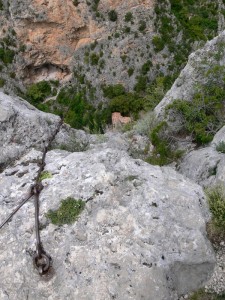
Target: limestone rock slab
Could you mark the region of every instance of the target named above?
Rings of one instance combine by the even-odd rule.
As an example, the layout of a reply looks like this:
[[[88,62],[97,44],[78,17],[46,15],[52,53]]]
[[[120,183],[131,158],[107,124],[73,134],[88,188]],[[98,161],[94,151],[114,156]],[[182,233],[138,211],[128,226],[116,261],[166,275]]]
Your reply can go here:
[[[41,235],[45,250],[52,256],[54,272],[51,277],[42,280],[34,269],[30,255],[35,248],[34,209],[32,201],[26,204],[6,227],[0,233],[0,295],[9,299],[63,299],[105,300],[110,299],[139,299],[176,300],[178,296],[201,286],[209,277],[213,270],[215,260],[212,248],[206,237],[205,224],[209,217],[208,211],[202,188],[168,167],[152,166],[140,160],[131,158],[124,150],[97,147],[87,151],[72,153],[60,150],[52,150],[47,154],[45,170],[53,174],[51,178],[43,180],[44,188],[40,197]],[[24,183],[32,183],[36,169],[34,157],[38,158],[38,152],[33,151],[19,161],[15,166],[18,170],[6,169],[0,176],[0,220],[4,219],[6,215],[22,197],[21,190]],[[58,208],[62,199],[72,197],[86,201],[86,207],[75,224],[58,227],[49,223],[45,215],[48,210]],[[24,167],[31,170],[22,176],[17,175]],[[13,190],[10,183],[14,185]]]

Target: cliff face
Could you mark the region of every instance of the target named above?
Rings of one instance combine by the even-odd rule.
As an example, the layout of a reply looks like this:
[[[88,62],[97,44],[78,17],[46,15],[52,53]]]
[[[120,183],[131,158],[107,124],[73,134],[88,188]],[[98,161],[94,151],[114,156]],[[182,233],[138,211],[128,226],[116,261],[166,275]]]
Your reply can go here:
[[[20,60],[23,60],[22,70],[24,68],[23,75],[31,81],[34,80],[48,79],[52,78],[63,79],[71,73],[71,61],[75,52],[80,48],[95,41],[104,39],[110,35],[113,29],[112,22],[105,22],[104,19],[108,19],[108,11],[115,10],[120,14],[124,15],[129,10],[137,10],[142,11],[153,8],[153,1],[136,0],[130,1],[99,1],[98,6],[98,13],[103,19],[96,18],[93,7],[85,1],[78,1],[76,5],[70,0],[58,0],[54,1],[39,0],[23,1],[10,1],[9,11],[11,20],[18,39],[21,44],[26,46],[25,52],[21,54]]]
[[[25,0],[20,1],[10,0],[4,2],[3,9],[0,9],[1,22],[0,35],[0,42],[6,48],[13,49],[15,53],[14,60],[10,59],[12,65],[4,67],[2,76],[6,82],[5,90],[9,92],[17,82],[10,83],[15,77],[25,84],[45,80],[57,79],[61,81],[71,83],[80,91],[85,91],[85,98],[96,103],[107,101],[101,86],[108,85],[123,84],[127,92],[134,91],[143,95],[150,84],[154,84],[157,77],[165,77],[165,91],[169,88],[174,79],[186,63],[188,54],[214,36],[224,28],[224,4],[219,0],[212,2],[208,0],[200,0],[191,6],[184,0],[180,1],[182,5],[174,5],[174,1],[170,0],[157,1],[149,0],[116,1],[104,0],[89,1],[83,0],[52,1],[36,0]],[[12,71],[16,74],[11,76]]]

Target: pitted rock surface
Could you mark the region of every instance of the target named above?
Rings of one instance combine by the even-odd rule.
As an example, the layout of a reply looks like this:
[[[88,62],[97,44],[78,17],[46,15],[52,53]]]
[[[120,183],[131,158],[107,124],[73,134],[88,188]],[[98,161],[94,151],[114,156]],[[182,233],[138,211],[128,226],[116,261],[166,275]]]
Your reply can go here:
[[[178,296],[201,286],[209,277],[213,270],[215,260],[213,251],[210,244],[206,238],[205,223],[209,216],[202,188],[188,180],[169,167],[160,168],[132,158],[124,150],[105,148],[101,149],[97,146],[85,152],[70,153],[66,151],[52,150],[47,155],[45,169],[52,174],[52,178],[42,180],[44,187],[40,198],[41,236],[45,250],[52,256],[54,271],[49,279],[40,278],[34,269],[30,255],[35,248],[34,215],[34,207],[32,201],[28,202],[0,232],[0,270],[1,274],[0,293],[3,299],[31,299],[36,300],[49,299],[100,299],[151,299],[176,300]],[[26,184],[30,185],[38,169],[34,162],[41,156],[40,152],[32,150],[28,155],[24,157],[13,167],[4,171],[0,176],[0,219],[4,219],[11,209],[23,198],[22,188],[26,194]],[[62,199],[72,197],[86,201],[86,207],[74,224],[60,227],[50,224],[44,215],[48,210],[58,208]]]

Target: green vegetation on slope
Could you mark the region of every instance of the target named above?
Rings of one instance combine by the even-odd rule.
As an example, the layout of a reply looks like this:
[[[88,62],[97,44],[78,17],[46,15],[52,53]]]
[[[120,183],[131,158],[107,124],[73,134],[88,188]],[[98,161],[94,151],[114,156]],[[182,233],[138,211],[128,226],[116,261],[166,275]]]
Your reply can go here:
[[[81,92],[77,92],[76,88],[72,87],[66,87],[61,89],[55,99],[50,99],[45,102],[46,98],[53,95],[55,88],[55,84],[51,82],[42,81],[37,83],[33,84],[28,88],[26,93],[25,98],[29,101],[39,109],[46,112],[50,112],[64,117],[64,121],[74,128],[79,129],[87,129],[93,133],[103,133],[106,125],[110,123],[111,119],[111,110],[108,108],[104,108],[102,104],[99,104],[97,108],[86,101],[85,94]]]
[[[225,123],[225,110],[224,106],[225,92],[225,68],[218,65],[210,68],[207,72],[203,73],[204,79],[208,79],[202,85],[196,87],[196,91],[191,101],[187,101],[178,99],[166,107],[165,117],[168,121],[168,125],[166,122],[162,122],[154,127],[150,133],[150,139],[155,148],[153,154],[149,157],[148,162],[162,165],[163,164],[167,164],[179,158],[182,153],[174,148],[176,138],[190,136],[192,137],[192,141],[199,145],[209,143],[213,138],[215,134]],[[173,122],[178,122],[180,126],[173,126]]]
[[[167,110],[173,110],[177,116],[183,120],[182,133],[188,135],[192,135],[193,141],[199,145],[204,144],[210,142],[213,138],[215,134],[225,123],[225,110],[224,106],[225,92],[225,71],[224,67],[218,65],[211,69],[205,73],[205,78],[207,78],[207,83],[197,88],[194,96],[192,101],[176,100],[171,104],[167,106]]]
[[[221,295],[218,295],[214,293],[208,293],[203,290],[205,289],[201,289],[197,291],[189,298],[187,299],[192,300],[224,300],[225,298],[225,294]]]
[[[15,53],[14,50],[8,49],[10,48],[2,47],[4,48],[0,48],[0,60],[6,65],[12,63]]]
[[[216,227],[222,228],[225,232],[225,190],[223,186],[215,186],[215,187],[207,189],[206,192],[209,204],[210,210],[211,211],[213,216],[212,220]]]
[[[3,10],[4,6],[3,8],[3,4],[2,0],[0,0],[0,10]]]
[[[211,39],[217,35],[219,15],[219,10],[218,3],[213,1],[205,0],[193,1],[195,0],[158,0],[155,7],[156,16],[155,27],[157,33],[153,39],[154,50],[158,52],[162,51],[166,46],[169,51],[171,59],[168,68],[170,74],[176,74],[182,69],[187,61],[188,55],[193,51],[193,47],[196,42],[200,45],[204,44],[204,42]]]

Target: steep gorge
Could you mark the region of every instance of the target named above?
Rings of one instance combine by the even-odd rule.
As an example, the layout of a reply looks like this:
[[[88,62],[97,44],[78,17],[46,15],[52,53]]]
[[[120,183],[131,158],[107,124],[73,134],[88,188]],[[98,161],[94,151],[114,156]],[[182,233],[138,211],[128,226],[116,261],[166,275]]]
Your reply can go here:
[[[225,291],[223,272],[225,267],[224,244],[216,235],[216,254],[207,237],[212,233],[206,230],[212,222],[206,195],[202,187],[213,185],[224,185],[224,117],[220,115],[224,110],[224,64],[225,58],[224,1],[191,0],[131,1],[38,0],[0,1],[0,152],[0,217],[4,218],[23,197],[34,181],[42,152],[60,117],[48,112],[64,116],[65,123],[57,135],[52,150],[47,153],[45,171],[41,180],[44,187],[41,193],[41,233],[48,252],[52,253],[54,271],[45,283],[33,271],[31,255],[35,248],[32,203],[28,203],[10,223],[0,233],[0,267],[2,278],[0,285],[0,299],[75,299],[134,299],[167,300],[188,299],[189,293],[208,284],[204,289],[223,295]],[[87,205],[75,224],[59,226],[52,224],[47,216],[49,211],[57,209],[62,201],[70,197],[81,200]],[[211,111],[218,113],[214,116],[204,111],[195,128],[188,131],[182,113],[188,111],[198,99],[214,99],[215,95],[217,103]],[[136,121],[125,128],[126,132],[118,132],[109,126],[112,111],[118,111]],[[180,112],[176,107],[168,114],[169,106],[177,101],[182,104]],[[199,134],[199,126],[201,139],[208,142],[199,146],[194,130]],[[207,120],[205,128],[200,127],[204,122],[202,115]],[[31,104],[15,95],[26,97]],[[176,149],[181,150],[182,157],[177,155]],[[22,241],[17,240],[22,231]],[[15,283],[10,279],[15,274]],[[34,294],[37,280],[39,284]],[[46,112],[41,112],[32,105]],[[195,110],[188,115],[195,115]]]

